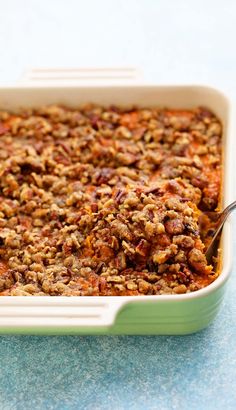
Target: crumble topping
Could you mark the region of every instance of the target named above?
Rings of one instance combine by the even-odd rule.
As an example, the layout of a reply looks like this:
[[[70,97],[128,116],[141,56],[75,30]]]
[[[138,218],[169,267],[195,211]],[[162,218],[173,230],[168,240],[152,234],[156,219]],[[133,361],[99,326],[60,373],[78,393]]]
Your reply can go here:
[[[207,108],[198,108],[191,110],[174,110],[159,108],[145,109],[137,108],[103,107],[90,104],[76,109],[63,106],[50,106],[10,113],[5,111],[0,111],[0,295],[53,295],[79,296],[96,295],[137,295],[178,294],[195,291],[210,284],[218,276],[212,266],[208,266],[204,254],[204,245],[199,234],[198,218],[202,210],[215,210],[218,206],[221,177],[221,139],[222,129],[220,121]]]

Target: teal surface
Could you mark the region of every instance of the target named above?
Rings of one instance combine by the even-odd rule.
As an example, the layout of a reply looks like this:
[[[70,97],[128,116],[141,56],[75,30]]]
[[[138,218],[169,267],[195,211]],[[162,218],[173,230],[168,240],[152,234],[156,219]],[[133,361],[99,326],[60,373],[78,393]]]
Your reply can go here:
[[[124,336],[65,337],[7,336],[0,337],[1,362],[0,367],[0,384],[1,410],[15,409],[19,410],[44,409],[56,410],[73,409],[99,410],[120,409],[184,409],[234,409],[236,401],[235,319],[232,324],[232,312],[226,302],[224,307],[214,324],[207,329],[194,335],[182,337]]]

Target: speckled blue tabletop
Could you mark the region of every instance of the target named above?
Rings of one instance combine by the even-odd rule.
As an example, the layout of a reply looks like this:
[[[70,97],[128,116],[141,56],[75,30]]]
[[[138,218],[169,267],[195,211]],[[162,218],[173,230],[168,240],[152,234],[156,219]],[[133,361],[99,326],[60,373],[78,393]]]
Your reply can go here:
[[[214,323],[207,329],[197,334],[183,337],[54,337],[18,336],[0,336],[0,410],[54,409],[58,410],[71,409],[101,410],[112,409],[155,409],[166,410],[236,409],[236,279],[233,273],[221,311]],[[220,87],[236,100],[236,53],[235,49],[236,27],[236,2],[232,0],[169,1],[165,0],[82,1],[50,0],[9,0],[1,3],[0,40],[0,82],[5,83],[15,81],[27,67],[137,66],[143,69],[146,79],[160,83],[203,83]],[[236,252],[236,237],[233,245]]]

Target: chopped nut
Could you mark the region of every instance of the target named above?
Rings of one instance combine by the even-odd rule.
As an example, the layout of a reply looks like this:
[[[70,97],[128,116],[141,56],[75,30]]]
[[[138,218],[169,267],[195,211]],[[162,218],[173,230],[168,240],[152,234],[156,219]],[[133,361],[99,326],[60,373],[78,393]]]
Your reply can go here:
[[[121,276],[109,276],[106,278],[107,282],[122,283],[126,282],[125,281],[125,278]]]
[[[126,285],[127,287],[127,289],[132,290],[137,290],[138,287],[136,283],[131,280],[129,281],[128,281]]]
[[[187,287],[183,284],[176,286],[173,288],[174,293],[178,294],[182,294],[186,293],[187,289]]]
[[[144,280],[140,280],[138,283],[138,288],[141,293],[145,293],[145,294],[149,292],[147,291],[149,291],[151,287],[150,283],[149,283]]]
[[[165,226],[161,223],[157,223],[156,226],[156,232],[157,234],[161,234],[165,232]]]

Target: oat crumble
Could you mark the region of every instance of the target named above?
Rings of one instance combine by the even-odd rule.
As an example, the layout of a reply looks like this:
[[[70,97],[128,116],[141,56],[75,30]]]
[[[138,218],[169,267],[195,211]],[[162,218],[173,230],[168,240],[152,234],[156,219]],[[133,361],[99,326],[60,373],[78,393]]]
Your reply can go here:
[[[140,295],[179,294],[195,291],[210,284],[218,276],[212,266],[208,266],[204,254],[204,245],[199,235],[198,218],[201,210],[215,210],[218,204],[221,176],[221,122],[208,110],[202,107],[191,110],[147,109],[135,108],[125,109],[114,106],[106,107],[88,105],[75,109],[55,105],[13,113],[0,111],[0,295],[57,295],[74,296],[103,295]]]

